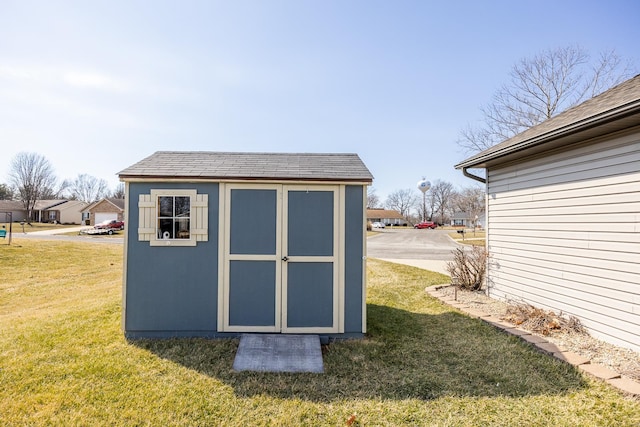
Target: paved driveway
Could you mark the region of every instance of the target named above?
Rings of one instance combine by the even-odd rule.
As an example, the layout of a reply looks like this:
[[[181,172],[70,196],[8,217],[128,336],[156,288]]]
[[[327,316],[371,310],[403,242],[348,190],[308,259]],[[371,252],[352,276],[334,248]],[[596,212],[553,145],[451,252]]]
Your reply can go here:
[[[448,231],[443,230],[387,228],[367,238],[367,256],[371,258],[377,258],[393,262],[406,264],[446,274],[446,262],[453,260],[452,251],[460,246],[448,236]]]
[[[13,228],[12,239],[20,239],[24,238],[31,239],[47,240],[68,241],[75,241],[101,243],[122,244],[124,240],[124,237],[109,237],[97,235],[92,236],[88,235],[64,235],[64,233],[75,233],[86,228],[91,228],[86,226],[78,227],[70,227],[59,229],[55,229],[39,231],[31,231],[24,233],[22,232],[22,228],[14,226]],[[120,232],[122,236],[124,232]]]
[[[424,229],[420,230],[414,229],[387,228],[367,238],[367,249],[369,257],[382,258],[415,259],[427,259],[448,261],[452,259],[451,252],[459,246],[448,235],[448,231],[435,229],[436,230]]]

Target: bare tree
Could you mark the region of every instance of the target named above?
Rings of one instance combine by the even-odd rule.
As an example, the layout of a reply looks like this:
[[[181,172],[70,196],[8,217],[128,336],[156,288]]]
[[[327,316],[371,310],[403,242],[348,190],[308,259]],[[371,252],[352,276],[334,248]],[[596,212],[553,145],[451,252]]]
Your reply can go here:
[[[388,209],[396,210],[401,214],[403,218],[407,219],[409,216],[411,208],[415,206],[417,201],[417,197],[414,190],[408,189],[404,189],[402,190],[397,190],[391,193],[386,200],[385,205]]]
[[[66,193],[71,184],[69,180],[63,180],[58,187],[47,187],[43,190],[42,199],[57,199],[65,197],[65,193]]]
[[[14,197],[13,191],[10,186],[9,186],[5,184],[0,184],[0,200],[13,200],[13,195]]]
[[[108,195],[108,184],[106,180],[97,178],[87,174],[79,174],[75,180],[70,183],[68,191],[74,199],[89,203],[94,202]]]
[[[416,202],[417,217],[419,221],[426,220],[432,220],[433,210],[430,210],[431,206],[431,199],[427,193],[426,199],[426,203],[423,207],[423,204],[419,199],[417,204]],[[418,198],[422,198],[421,194]]]
[[[111,197],[118,199],[124,199],[125,197],[125,187],[124,183],[119,183],[116,187],[111,194]]]
[[[367,208],[370,209],[378,208],[380,205],[380,201],[379,197],[376,193],[376,191],[373,187],[369,187],[367,191]]]
[[[470,186],[459,191],[454,199],[454,206],[457,211],[466,212],[469,218],[473,220],[474,230],[477,225],[476,217],[480,216],[485,209],[485,190],[478,186]]]
[[[468,126],[462,130],[458,145],[468,154],[484,150],[525,130],[620,83],[633,75],[633,68],[628,62],[624,63],[614,50],[603,53],[593,61],[587,51],[579,47],[570,46],[542,52],[532,58],[524,58],[512,68],[509,82],[501,87],[494,95],[491,103],[481,108],[483,120],[479,127]]]
[[[9,178],[10,178],[10,183],[16,191],[18,197],[23,203],[29,219],[33,220],[33,210],[37,201],[49,197],[55,193],[54,189],[57,181],[53,168],[48,160],[43,156],[36,153],[21,152],[14,157],[11,163]]]
[[[436,180],[430,188],[429,200],[429,204],[432,210],[432,215],[436,216],[437,222],[444,223],[449,212],[451,210],[455,195],[454,185],[449,182],[438,180]]]

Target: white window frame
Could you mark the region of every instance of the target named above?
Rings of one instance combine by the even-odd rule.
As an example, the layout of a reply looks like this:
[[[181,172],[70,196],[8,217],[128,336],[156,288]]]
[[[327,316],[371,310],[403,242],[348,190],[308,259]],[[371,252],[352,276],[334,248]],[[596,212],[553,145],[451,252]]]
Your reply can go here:
[[[150,246],[196,246],[196,240],[193,232],[194,224],[194,202],[196,198],[196,190],[169,190],[165,189],[157,190],[152,189],[150,193],[152,199],[155,203],[154,227],[155,231],[153,237],[150,241]],[[190,197],[189,226],[189,238],[184,239],[184,238],[179,239],[175,238],[171,239],[158,238],[159,198],[162,197]]]
[[[208,241],[208,193],[197,194],[197,190],[183,189],[151,189],[149,194],[141,194],[139,197],[139,216],[138,241],[149,241],[150,246],[196,246],[197,242]],[[189,239],[166,239],[158,238],[158,201],[161,196],[178,197],[190,197],[190,204]]]

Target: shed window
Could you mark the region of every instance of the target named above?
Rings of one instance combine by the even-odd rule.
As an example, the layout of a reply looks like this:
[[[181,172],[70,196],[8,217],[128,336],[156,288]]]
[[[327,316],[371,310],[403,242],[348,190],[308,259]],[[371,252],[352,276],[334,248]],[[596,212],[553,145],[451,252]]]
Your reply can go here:
[[[208,241],[208,194],[197,194],[196,190],[177,190],[173,189],[161,190],[152,189],[150,194],[140,194],[138,202],[139,216],[138,241],[149,241],[151,246],[194,246],[199,242]]]
[[[190,197],[174,196],[158,196],[157,239],[190,239]]]

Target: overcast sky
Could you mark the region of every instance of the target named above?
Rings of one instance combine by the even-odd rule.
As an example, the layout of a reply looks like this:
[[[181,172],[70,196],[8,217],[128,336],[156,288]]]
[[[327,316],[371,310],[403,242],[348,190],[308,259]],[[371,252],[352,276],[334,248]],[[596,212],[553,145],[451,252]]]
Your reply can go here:
[[[415,188],[420,179],[449,181],[459,188],[474,184],[452,166],[466,157],[455,144],[463,127],[481,120],[479,107],[488,103],[517,61],[548,49],[577,44],[595,55],[610,48],[640,66],[640,2],[635,0],[441,1],[340,0],[240,1],[14,1],[0,0],[0,183],[8,181],[10,160],[20,151],[41,153],[51,162],[60,180],[84,173],[103,178],[115,188],[119,171],[158,150],[248,151],[277,152],[357,152],[375,177],[374,188],[382,200],[393,190]]]

